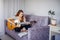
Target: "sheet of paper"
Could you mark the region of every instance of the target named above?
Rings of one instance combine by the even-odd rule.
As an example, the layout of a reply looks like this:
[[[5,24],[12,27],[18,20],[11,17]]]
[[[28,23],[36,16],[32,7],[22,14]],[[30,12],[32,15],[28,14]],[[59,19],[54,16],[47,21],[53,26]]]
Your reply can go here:
[[[17,34],[19,35],[17,36],[22,37],[28,34],[28,32],[21,32]]]

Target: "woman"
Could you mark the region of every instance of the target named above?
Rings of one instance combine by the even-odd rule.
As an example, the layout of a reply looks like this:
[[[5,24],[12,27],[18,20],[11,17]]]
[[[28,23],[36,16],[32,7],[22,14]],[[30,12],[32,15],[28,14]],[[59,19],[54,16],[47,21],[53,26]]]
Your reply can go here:
[[[23,32],[28,30],[28,28],[32,27],[28,24],[31,24],[27,22],[27,25],[23,25],[23,26],[18,23],[25,22],[26,22],[26,17],[25,19],[24,12],[21,10],[19,10],[15,16],[17,17],[17,20],[15,20],[15,26],[16,24],[15,31],[18,32],[23,31]]]

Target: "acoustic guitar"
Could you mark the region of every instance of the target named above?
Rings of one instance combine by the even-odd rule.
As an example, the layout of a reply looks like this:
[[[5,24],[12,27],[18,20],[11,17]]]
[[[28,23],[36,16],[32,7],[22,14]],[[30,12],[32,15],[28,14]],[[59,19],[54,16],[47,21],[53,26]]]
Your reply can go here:
[[[13,30],[15,28],[14,19],[8,19],[7,22],[7,26],[9,30]]]

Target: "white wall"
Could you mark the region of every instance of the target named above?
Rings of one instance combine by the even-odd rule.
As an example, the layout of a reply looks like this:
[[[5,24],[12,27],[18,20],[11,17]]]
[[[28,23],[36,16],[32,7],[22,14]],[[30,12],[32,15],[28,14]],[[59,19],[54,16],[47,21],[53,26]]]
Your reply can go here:
[[[23,9],[24,11],[24,0],[4,0],[4,6],[5,12],[4,10],[5,14],[5,18],[8,18],[14,16],[19,9]]]
[[[0,36],[4,34],[4,19],[3,8],[3,0],[0,0]]]
[[[56,17],[59,23],[60,23],[59,19],[60,21],[60,0],[25,0],[25,11],[27,14],[30,13],[35,15],[44,16],[48,16],[48,11],[50,10],[54,10],[56,15]]]

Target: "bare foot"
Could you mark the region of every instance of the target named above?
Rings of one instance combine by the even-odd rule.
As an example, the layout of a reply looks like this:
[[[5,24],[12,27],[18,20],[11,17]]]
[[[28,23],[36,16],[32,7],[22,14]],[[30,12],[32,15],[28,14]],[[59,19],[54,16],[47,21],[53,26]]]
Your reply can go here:
[[[21,30],[21,32],[25,32],[25,30]]]
[[[20,31],[22,32],[26,32],[26,29],[24,28]]]

